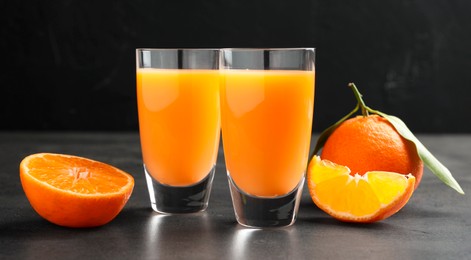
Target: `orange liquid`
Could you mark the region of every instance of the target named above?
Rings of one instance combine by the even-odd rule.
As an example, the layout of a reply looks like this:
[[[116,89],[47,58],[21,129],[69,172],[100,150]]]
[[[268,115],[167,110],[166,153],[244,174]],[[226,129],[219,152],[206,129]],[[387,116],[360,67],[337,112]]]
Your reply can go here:
[[[222,128],[226,165],[228,171],[237,186],[246,193],[257,196],[270,197],[283,195],[288,193],[296,187],[304,175],[307,164],[310,143],[314,98],[314,71],[256,71],[230,70],[222,72],[221,79],[221,98]]]
[[[137,69],[137,92],[141,145],[144,163],[150,175],[161,183],[173,186],[186,186],[194,184],[205,178],[215,164],[218,150],[220,129],[219,74],[219,70],[181,70]]]

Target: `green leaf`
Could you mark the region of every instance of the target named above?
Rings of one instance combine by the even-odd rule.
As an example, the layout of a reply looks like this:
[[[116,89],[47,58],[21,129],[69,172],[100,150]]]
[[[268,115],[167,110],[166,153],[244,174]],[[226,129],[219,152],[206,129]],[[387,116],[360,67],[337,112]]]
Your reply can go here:
[[[441,180],[446,184],[457,191],[457,192],[464,195],[464,192],[458,183],[454,178],[451,173],[443,164],[439,162],[437,158],[433,156],[431,152],[421,143],[409,129],[403,121],[397,117],[386,114],[376,110],[369,109],[370,112],[375,113],[385,118],[395,127],[400,135],[414,143],[416,146],[419,156],[427,167]]]
[[[324,145],[328,138],[334,131],[339,125],[349,118],[358,111],[359,107],[358,103],[355,108],[348,114],[342,118],[334,124],[322,132],[317,141],[313,154],[311,154],[309,158],[311,158],[319,152],[319,151]]]

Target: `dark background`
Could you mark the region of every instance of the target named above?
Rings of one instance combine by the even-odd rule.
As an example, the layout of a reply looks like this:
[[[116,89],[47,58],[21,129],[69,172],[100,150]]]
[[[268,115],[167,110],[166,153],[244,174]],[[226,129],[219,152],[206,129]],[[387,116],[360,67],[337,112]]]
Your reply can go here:
[[[408,0],[324,1],[320,0],[260,1],[231,0],[209,1],[172,1],[167,2],[147,0],[119,1],[0,1],[0,85],[0,130],[36,130],[133,131],[138,129],[135,89],[135,48],[144,47],[166,48],[189,47],[315,47],[317,52],[316,61],[316,93],[314,131],[319,132],[350,111],[356,102],[352,93],[347,86],[348,82],[355,82],[369,106],[400,117],[416,132],[429,133],[435,132],[470,133],[471,89],[471,0]]]

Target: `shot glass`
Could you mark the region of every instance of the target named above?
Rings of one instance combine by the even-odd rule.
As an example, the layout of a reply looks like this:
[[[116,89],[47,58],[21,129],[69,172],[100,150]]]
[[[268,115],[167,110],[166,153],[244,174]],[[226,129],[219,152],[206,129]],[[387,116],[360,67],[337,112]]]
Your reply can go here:
[[[222,137],[228,178],[236,219],[240,225],[258,228],[288,226],[295,222],[303,187],[309,152],[313,114],[315,82],[314,48],[291,48],[289,49],[222,49],[220,61],[221,79],[221,109]]]
[[[140,138],[144,168],[151,205],[154,211],[166,214],[190,213],[202,211],[207,208],[214,174],[219,144],[220,132],[219,70],[219,50],[215,49],[136,49],[136,68],[137,96]]]

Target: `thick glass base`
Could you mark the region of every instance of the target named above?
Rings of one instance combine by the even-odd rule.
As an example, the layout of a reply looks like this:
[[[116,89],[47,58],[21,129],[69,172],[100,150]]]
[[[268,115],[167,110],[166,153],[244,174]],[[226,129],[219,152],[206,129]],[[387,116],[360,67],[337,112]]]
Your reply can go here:
[[[239,224],[247,227],[258,228],[278,227],[289,226],[295,222],[301,198],[304,181],[304,176],[302,179],[294,190],[286,195],[272,198],[251,196],[245,193],[238,188],[233,181],[228,172],[228,178],[231,195],[236,218]]]
[[[151,177],[144,164],[144,168],[152,209],[157,212],[164,214],[176,214],[193,213],[203,211],[207,208],[215,171],[215,165],[210,171],[206,177],[195,185],[182,187],[165,185],[160,183]]]

